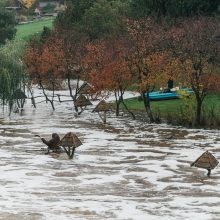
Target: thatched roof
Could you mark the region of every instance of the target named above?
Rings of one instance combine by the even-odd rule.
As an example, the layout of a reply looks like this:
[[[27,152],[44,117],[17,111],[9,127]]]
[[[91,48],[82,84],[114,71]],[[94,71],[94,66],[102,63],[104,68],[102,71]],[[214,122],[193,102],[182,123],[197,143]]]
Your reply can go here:
[[[82,145],[82,143],[79,139],[74,133],[70,132],[66,134],[65,135],[61,140],[59,144],[60,146],[67,147],[77,147],[81,145]]]
[[[13,93],[12,98],[15,99],[26,99],[27,97],[23,91],[19,89],[18,89]]]
[[[213,169],[217,166],[219,162],[217,160],[210,152],[207,151],[205,152],[190,165],[193,166],[206,169]]]
[[[76,100],[75,102],[75,106],[79,107],[83,107],[88,105],[92,105],[92,104],[84,95],[80,95]]]
[[[99,112],[104,111],[104,112],[112,110],[112,106],[108,103],[107,103],[103,100],[99,102],[97,106],[96,106],[92,112]]]
[[[81,94],[89,94],[93,93],[94,89],[93,90],[92,86],[87,83],[85,83],[79,88],[78,93]]]

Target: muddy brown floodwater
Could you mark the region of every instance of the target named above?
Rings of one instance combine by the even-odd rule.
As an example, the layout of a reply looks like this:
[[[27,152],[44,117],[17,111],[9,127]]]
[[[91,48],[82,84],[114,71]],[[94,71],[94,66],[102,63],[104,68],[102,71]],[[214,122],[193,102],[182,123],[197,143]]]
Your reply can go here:
[[[107,124],[103,125],[97,114],[91,113],[94,105],[77,117],[74,113],[72,103],[57,104],[55,113],[46,104],[40,103],[35,110],[27,103],[28,108],[24,111],[23,115],[2,116],[0,130],[0,186],[1,190],[0,199],[0,219],[5,220],[58,220],[83,219],[81,220],[100,219],[138,220],[155,219],[166,220],[190,219],[194,218],[215,220],[220,219],[220,169],[218,165],[209,179],[206,175],[207,171],[190,167],[190,163],[208,149],[216,158],[220,160],[220,147],[219,130],[199,130],[168,126],[164,124],[148,124],[138,120],[134,121],[128,116],[116,118],[111,113],[107,119]],[[44,146],[38,137],[33,136],[37,133],[48,139],[54,131],[61,136],[70,131],[76,133],[84,145],[77,148],[73,160],[68,160],[66,154],[56,154],[46,155],[38,150]]]

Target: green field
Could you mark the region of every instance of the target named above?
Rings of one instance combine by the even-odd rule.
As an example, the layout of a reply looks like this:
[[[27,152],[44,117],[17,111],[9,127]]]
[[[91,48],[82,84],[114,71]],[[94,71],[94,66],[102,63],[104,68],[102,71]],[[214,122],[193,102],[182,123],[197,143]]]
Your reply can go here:
[[[44,19],[46,20],[34,21],[33,23],[23,24],[17,25],[16,28],[17,28],[16,39],[22,39],[26,40],[27,39],[32,35],[39,33],[42,31],[44,26],[51,28],[52,28],[52,24],[54,19]]]
[[[154,113],[155,112],[160,112],[161,116],[174,113],[178,112],[180,107],[190,103],[190,99],[173,99],[175,100],[157,101],[151,101],[151,107]],[[219,115],[220,113],[220,94],[211,94],[213,95],[208,95],[205,99],[203,105],[205,111],[208,112],[213,109],[218,112]],[[130,99],[126,99],[126,103],[129,109],[138,110],[144,111],[144,105],[143,101],[141,102],[136,98],[132,98]]]

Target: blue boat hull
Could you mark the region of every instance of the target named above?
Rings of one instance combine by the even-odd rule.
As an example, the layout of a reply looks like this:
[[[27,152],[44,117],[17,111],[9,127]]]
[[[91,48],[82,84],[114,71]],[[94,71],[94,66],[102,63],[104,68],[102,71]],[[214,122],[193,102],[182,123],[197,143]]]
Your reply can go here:
[[[159,100],[157,101],[166,100],[175,99],[179,98],[180,95],[176,94],[178,93],[172,92],[165,93],[157,92],[153,92],[149,93],[149,98],[151,101],[155,101]],[[147,94],[145,94],[145,97],[147,97]]]
[[[149,93],[149,98],[151,101],[155,101],[168,100],[180,98],[186,96],[188,96],[193,93],[192,89],[187,88],[183,88],[181,89],[176,92],[164,92],[164,93],[159,91],[155,92],[153,92]],[[145,97],[147,97],[147,93],[146,92]]]

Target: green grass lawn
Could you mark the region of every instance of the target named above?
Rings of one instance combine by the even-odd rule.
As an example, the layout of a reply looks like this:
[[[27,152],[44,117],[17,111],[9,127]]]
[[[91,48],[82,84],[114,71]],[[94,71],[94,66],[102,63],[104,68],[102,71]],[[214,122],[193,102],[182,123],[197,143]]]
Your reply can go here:
[[[25,24],[21,24],[16,26],[17,30],[16,37],[14,38],[19,39],[27,40],[30,36],[41,32],[42,31],[44,26],[51,28],[52,28],[52,24],[54,19],[44,19],[46,20],[35,21],[32,23]]]
[[[190,100],[184,99],[172,99],[174,100],[156,101],[151,101],[151,107],[153,112],[161,112],[159,113],[163,116],[164,115],[175,113],[179,110],[180,106],[182,106],[190,102]],[[213,107],[220,115],[220,93],[218,94],[212,94],[207,96],[204,101],[203,106],[206,112],[210,111]],[[143,101],[139,102],[137,98],[129,98],[131,99],[126,99],[125,101],[129,109],[138,110],[144,111],[144,105]]]
[[[175,99],[175,100],[157,101],[151,101],[151,105],[152,111],[159,111],[162,115],[165,114],[169,113],[176,112],[178,107],[179,106],[185,102],[181,99]],[[143,101],[138,101],[138,99],[136,98],[129,98],[131,99],[126,99],[125,101],[129,109],[138,110],[144,111],[145,110]]]

